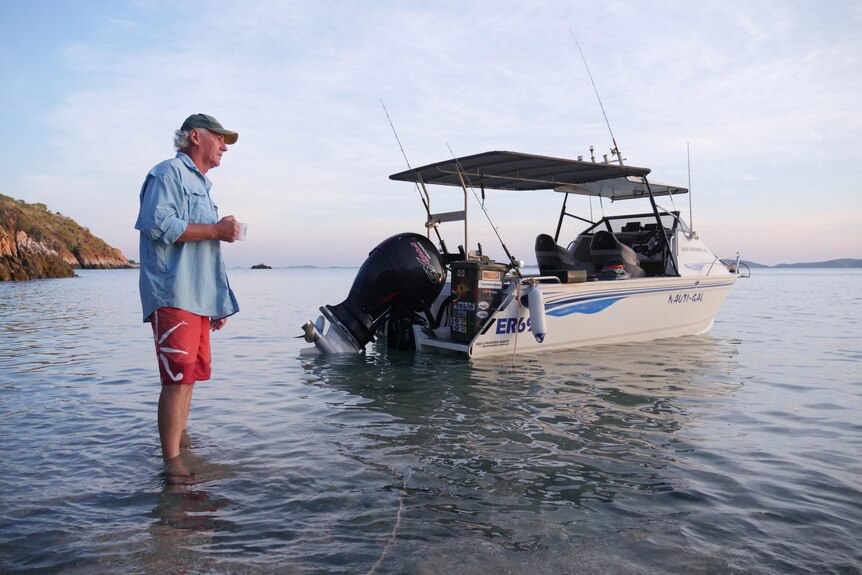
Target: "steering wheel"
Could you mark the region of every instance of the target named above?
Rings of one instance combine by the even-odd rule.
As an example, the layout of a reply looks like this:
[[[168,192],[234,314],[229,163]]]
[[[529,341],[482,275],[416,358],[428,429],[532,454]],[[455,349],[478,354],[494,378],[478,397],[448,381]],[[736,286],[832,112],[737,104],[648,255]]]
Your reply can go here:
[[[661,252],[664,247],[664,238],[662,238],[663,230],[649,230],[638,235],[633,243],[633,249],[647,257],[652,257]]]

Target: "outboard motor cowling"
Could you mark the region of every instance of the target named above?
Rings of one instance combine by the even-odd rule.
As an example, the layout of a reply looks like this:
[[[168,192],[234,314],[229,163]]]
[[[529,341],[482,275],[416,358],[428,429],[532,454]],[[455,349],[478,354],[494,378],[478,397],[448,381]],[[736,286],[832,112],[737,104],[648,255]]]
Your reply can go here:
[[[446,280],[447,272],[441,256],[431,241],[421,235],[413,233],[403,233],[388,238],[373,249],[359,270],[347,298],[338,305],[325,305],[319,309],[330,323],[330,328],[324,337],[321,333],[323,326],[319,319],[316,325],[310,321],[303,326],[306,341],[314,342],[317,350],[327,353],[359,351],[372,339],[377,328],[393,311],[411,313],[424,312],[430,316],[430,307],[442,290]]]

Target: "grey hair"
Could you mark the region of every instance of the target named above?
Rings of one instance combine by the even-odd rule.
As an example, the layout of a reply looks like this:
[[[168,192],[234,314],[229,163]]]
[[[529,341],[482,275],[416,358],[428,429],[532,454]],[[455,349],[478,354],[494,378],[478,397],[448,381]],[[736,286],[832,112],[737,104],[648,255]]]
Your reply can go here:
[[[190,144],[189,137],[191,130],[180,130],[176,130],[174,137],[174,144],[175,150],[180,151],[188,148]]]

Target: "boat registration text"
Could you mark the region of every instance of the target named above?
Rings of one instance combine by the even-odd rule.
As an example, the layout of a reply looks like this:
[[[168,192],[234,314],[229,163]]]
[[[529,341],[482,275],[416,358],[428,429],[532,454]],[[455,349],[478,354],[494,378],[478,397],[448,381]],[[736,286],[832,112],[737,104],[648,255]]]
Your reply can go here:
[[[697,293],[674,294],[668,295],[667,304],[683,304],[688,303],[699,302],[703,301],[703,292],[695,292]]]

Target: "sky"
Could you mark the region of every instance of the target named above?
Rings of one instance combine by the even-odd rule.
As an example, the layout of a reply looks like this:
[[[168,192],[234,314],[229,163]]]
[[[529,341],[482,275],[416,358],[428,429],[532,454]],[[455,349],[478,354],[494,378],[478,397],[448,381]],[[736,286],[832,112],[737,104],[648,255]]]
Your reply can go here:
[[[5,137],[0,162],[0,192],[72,217],[132,259],[138,259],[138,233],[134,228],[141,184],[150,167],[173,156],[172,134],[190,113],[208,113],[241,136],[209,174],[220,213],[248,223],[248,240],[223,246],[227,266],[272,265],[358,266],[383,239],[404,231],[424,232],[425,211],[413,184],[388,180],[390,174],[453,157],[500,149],[575,159],[594,146],[600,159],[612,146],[608,123],[627,164],[651,168],[655,180],[692,187],[691,201],[678,197],[675,204],[714,253],[771,265],[862,256],[862,1],[666,1],[496,0],[478,1],[161,1],[4,0],[0,5],[0,116]],[[495,229],[515,257],[534,264],[533,242],[539,233],[554,233],[563,196],[553,192],[487,192],[484,215],[470,196],[470,249],[481,243],[486,254],[505,260]],[[432,211],[458,210],[464,199],[459,188],[430,188]],[[600,205],[579,197],[568,209],[595,216],[642,208],[626,202]],[[459,224],[447,223],[440,229],[450,248],[464,238]],[[573,36],[582,49],[606,114],[606,121]],[[567,243],[580,229],[564,227],[561,243]],[[405,151],[403,156],[383,106]]]

